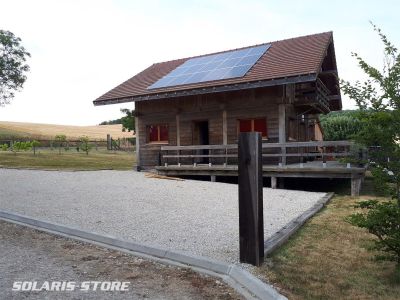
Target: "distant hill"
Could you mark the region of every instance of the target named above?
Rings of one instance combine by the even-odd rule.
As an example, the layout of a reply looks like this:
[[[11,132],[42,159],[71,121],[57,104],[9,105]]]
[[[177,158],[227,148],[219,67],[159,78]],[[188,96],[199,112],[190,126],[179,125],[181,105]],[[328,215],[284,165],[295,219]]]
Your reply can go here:
[[[12,122],[0,121],[0,139],[22,138],[39,139],[53,139],[57,135],[63,134],[67,136],[67,139],[76,139],[84,135],[88,136],[91,139],[106,139],[107,134],[111,134],[113,138],[133,137],[132,132],[122,132],[122,124],[108,125],[84,126],[56,125],[52,124],[27,123],[19,122]]]

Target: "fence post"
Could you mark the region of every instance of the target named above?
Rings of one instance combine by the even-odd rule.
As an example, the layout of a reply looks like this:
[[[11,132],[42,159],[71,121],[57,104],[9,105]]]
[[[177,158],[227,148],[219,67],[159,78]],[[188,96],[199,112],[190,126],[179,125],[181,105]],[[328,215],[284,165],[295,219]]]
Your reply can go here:
[[[247,132],[245,133],[240,133],[239,139],[238,152],[239,164],[238,164],[239,210],[239,233],[240,255],[240,262],[249,263],[256,266],[261,266],[264,256],[264,237],[263,214],[262,157],[262,143],[261,134],[257,132]]]
[[[111,135],[109,134],[107,134],[107,150],[111,150]]]

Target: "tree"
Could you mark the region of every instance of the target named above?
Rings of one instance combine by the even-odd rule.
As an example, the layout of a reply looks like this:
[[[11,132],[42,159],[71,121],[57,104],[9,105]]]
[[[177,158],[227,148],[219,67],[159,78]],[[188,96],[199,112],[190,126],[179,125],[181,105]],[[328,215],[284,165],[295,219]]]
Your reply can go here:
[[[37,147],[41,146],[40,145],[40,142],[36,140],[33,140],[31,143],[34,153],[34,155],[36,155],[36,151]]]
[[[80,149],[85,152],[86,152],[86,155],[88,155],[90,150],[91,150],[92,147],[91,146],[89,142],[89,138],[87,136],[84,136],[80,137]]]
[[[135,130],[135,119],[134,115],[135,111],[124,108],[120,110],[120,111],[126,115],[118,119],[106,121],[101,122],[99,125],[105,125],[122,124],[122,131],[126,131],[130,132]]]
[[[345,140],[352,139],[360,130],[361,123],[358,117],[358,111],[337,111],[324,115],[320,115],[320,123],[322,127],[324,134],[324,139],[333,141],[340,140]]]
[[[135,130],[135,125],[134,110],[131,110],[123,108],[123,109],[119,110],[123,113],[127,115],[121,118],[121,122],[123,127],[123,131],[126,131],[130,132]]]
[[[375,244],[375,248],[386,252],[387,254],[381,258],[397,261],[400,269],[400,143],[400,55],[397,48],[392,44],[379,28],[372,24],[384,45],[384,65],[382,71],[370,65],[356,53],[351,54],[358,62],[359,66],[368,77],[362,84],[359,80],[353,84],[347,81],[341,81],[342,89],[348,96],[356,102],[360,110],[359,117],[361,124],[359,133],[355,136],[356,140],[369,148],[370,167],[377,187],[382,192],[391,196],[391,200],[385,201],[372,200],[360,202],[358,206],[363,211],[352,215],[347,220],[352,224],[366,229],[378,238]]]
[[[59,150],[59,154],[61,154],[61,150],[63,146],[66,142],[66,136],[62,134],[61,135],[57,135],[55,136],[55,140],[58,145]]]
[[[26,63],[26,59],[31,56],[20,43],[21,39],[15,36],[12,32],[8,31],[0,30],[0,107],[10,103],[10,101],[14,96],[14,92],[21,89],[26,80],[26,76],[25,73],[29,71],[29,67]]]

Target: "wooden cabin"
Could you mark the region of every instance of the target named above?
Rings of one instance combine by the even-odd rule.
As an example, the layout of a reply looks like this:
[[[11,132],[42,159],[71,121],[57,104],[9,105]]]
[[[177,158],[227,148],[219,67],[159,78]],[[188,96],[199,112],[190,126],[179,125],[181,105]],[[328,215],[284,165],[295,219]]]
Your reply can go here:
[[[253,131],[260,132],[267,149],[263,162],[267,165],[285,166],[298,161],[299,155],[294,143],[323,141],[323,133],[319,124],[319,115],[342,108],[332,31],[215,53],[163,62],[154,64],[95,100],[94,105],[104,105],[128,102],[135,102],[137,161],[138,169],[156,169],[161,173],[168,175],[237,175],[237,171],[229,173],[235,163],[235,147],[240,132]],[[302,159],[312,157],[308,153],[316,153],[314,158],[318,157],[326,145],[320,144],[302,144]],[[348,173],[349,178],[354,178],[353,173]],[[361,177],[359,169],[357,178]],[[269,172],[265,176],[272,176]]]

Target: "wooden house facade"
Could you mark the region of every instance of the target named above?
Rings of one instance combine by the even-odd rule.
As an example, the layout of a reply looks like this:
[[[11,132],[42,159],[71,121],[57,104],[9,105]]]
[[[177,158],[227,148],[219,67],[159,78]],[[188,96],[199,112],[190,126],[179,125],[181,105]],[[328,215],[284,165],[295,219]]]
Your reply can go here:
[[[234,154],[229,155],[227,151],[237,143],[239,132],[257,131],[262,134],[263,142],[268,146],[279,142],[282,147],[272,146],[280,150],[281,158],[271,150],[265,158],[265,163],[275,163],[281,166],[296,159],[296,154],[287,154],[286,143],[297,143],[323,140],[323,133],[319,124],[319,115],[342,108],[332,31],[321,33],[216,53],[164,62],[155,64],[121,84],[95,100],[94,105],[104,105],[128,102],[135,102],[137,164],[139,169],[157,168],[161,173],[177,175],[181,174],[175,169],[167,169],[171,163],[179,166],[207,164],[210,169],[208,174],[212,175],[211,165],[223,165],[227,167],[228,157],[234,164]],[[182,170],[192,170],[188,174],[195,174],[202,169],[191,168]],[[163,151],[173,150],[174,155],[163,155]],[[215,149],[214,154],[210,154],[211,149]],[[197,69],[193,71],[193,64]]]

